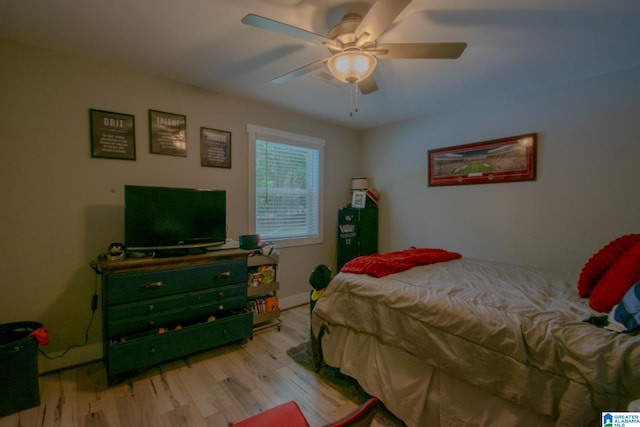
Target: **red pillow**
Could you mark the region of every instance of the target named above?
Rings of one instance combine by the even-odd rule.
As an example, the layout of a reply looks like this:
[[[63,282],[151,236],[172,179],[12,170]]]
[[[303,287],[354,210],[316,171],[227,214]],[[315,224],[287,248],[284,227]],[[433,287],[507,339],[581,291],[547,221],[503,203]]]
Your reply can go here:
[[[628,234],[614,240],[605,246],[590,258],[583,268],[578,281],[578,292],[579,296],[585,298],[590,296],[591,292],[600,278],[633,246],[640,241],[640,234]]]
[[[640,243],[637,243],[608,270],[596,284],[591,293],[589,304],[593,309],[602,312],[609,312],[617,304],[621,301],[625,294],[636,282],[640,281]]]

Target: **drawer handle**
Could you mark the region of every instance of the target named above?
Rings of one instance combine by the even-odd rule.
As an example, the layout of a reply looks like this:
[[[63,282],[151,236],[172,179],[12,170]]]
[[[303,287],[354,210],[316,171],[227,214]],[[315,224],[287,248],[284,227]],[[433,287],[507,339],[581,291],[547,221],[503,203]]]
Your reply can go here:
[[[226,279],[230,277],[231,276],[231,272],[229,271],[223,271],[225,272],[221,272],[216,275],[216,279]]]
[[[161,281],[158,281],[154,282],[150,282],[143,285],[143,288],[146,289],[154,288],[158,288],[163,286],[163,282]]]
[[[224,309],[224,307],[221,303],[221,305],[219,305],[218,309],[221,311],[225,310]]]
[[[223,291],[219,291],[219,294],[218,294],[220,298],[224,297],[224,293]]]
[[[150,353],[152,354],[156,353],[156,351],[155,347],[153,347],[150,349]]]

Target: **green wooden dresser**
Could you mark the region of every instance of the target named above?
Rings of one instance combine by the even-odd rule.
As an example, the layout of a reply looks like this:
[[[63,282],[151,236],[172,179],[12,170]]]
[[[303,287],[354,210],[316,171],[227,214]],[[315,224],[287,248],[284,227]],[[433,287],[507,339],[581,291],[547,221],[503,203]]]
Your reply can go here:
[[[104,358],[109,386],[116,383],[127,373],[165,361],[239,340],[244,340],[252,337],[252,313],[247,311],[247,252],[242,250],[220,250],[203,254],[166,258],[127,259],[122,261],[101,261],[102,273],[102,310]]]

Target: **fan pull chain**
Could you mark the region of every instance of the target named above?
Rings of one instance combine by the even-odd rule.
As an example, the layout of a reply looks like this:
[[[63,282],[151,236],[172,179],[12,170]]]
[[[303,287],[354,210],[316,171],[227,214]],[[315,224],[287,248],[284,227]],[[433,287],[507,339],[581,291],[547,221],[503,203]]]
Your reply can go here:
[[[358,112],[358,88],[356,84],[354,83],[350,83],[349,92],[350,90],[350,111],[349,115],[353,117],[353,112]],[[355,109],[353,108],[354,106],[354,97],[355,99]]]
[[[355,111],[357,114],[358,110],[358,86],[354,83],[352,86],[355,97]]]
[[[350,104],[350,108],[349,115],[352,116],[353,116],[353,83],[350,83],[349,86]]]

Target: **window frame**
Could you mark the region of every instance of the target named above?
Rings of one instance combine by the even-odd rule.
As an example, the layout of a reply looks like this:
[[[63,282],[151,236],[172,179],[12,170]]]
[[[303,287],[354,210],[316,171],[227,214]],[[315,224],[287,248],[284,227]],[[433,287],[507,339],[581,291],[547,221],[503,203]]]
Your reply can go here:
[[[318,150],[318,196],[317,207],[318,235],[290,238],[276,238],[268,239],[278,243],[278,247],[286,247],[319,244],[323,243],[324,204],[324,158],[325,140],[320,138],[249,124],[247,130],[249,137],[249,147],[248,151],[249,167],[248,216],[250,233],[256,234],[256,141],[260,140]]]

